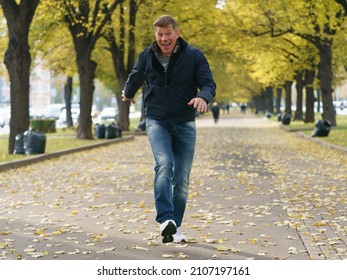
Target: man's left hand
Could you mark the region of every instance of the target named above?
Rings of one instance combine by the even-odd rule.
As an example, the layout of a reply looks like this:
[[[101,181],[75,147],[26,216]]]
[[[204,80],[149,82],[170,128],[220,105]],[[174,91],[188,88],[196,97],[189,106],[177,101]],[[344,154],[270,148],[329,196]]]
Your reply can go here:
[[[197,97],[195,98],[193,98],[188,104],[189,106],[193,106],[198,112],[203,113],[207,111],[207,103],[203,98]]]

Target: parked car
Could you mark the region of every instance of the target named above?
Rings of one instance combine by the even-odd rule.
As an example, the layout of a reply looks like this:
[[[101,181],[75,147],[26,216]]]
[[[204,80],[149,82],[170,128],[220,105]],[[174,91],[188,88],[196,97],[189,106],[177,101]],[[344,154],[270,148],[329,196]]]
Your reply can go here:
[[[29,113],[30,119],[38,119],[42,118],[42,114],[41,110],[39,110],[35,108],[31,108],[33,107],[29,108]]]
[[[77,125],[78,124],[78,120],[80,112],[80,109],[77,107],[71,107],[71,115],[73,123],[73,125]],[[67,124],[66,112],[66,108],[63,108],[59,116],[57,121],[58,123],[58,125],[63,126]]]
[[[99,117],[102,120],[100,121],[111,120],[116,120],[116,119],[118,115],[118,109],[114,107],[106,107],[100,112]]]
[[[65,104],[59,103],[57,104],[52,104],[47,107],[48,108],[44,110],[43,114],[43,118],[56,119],[58,119],[61,113],[65,106]]]

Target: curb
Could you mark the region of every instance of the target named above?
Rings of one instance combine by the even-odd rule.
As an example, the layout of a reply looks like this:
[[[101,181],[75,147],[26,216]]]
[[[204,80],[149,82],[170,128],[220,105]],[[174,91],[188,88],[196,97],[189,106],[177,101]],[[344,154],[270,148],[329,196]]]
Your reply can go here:
[[[291,130],[285,126],[281,124],[280,127],[284,130],[288,132],[295,132],[299,137],[312,141],[320,144],[324,146],[332,149],[341,151],[342,152],[347,153],[347,148],[346,148],[332,144],[314,137],[309,136],[300,131],[296,130]]]
[[[10,162],[0,163],[0,172],[25,166],[40,162],[46,160],[59,157],[68,154],[84,151],[100,147],[123,142],[134,139],[134,135],[129,135],[131,136],[127,136],[120,138],[111,139],[107,141],[84,146],[71,149],[54,152],[46,154],[42,154],[38,155],[30,156],[30,158],[11,161]]]

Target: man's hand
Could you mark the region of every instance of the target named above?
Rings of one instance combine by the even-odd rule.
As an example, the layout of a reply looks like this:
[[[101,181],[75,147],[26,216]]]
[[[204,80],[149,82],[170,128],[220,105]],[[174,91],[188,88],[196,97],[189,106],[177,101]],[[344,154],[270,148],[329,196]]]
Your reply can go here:
[[[124,89],[123,91],[122,89],[122,93],[121,97],[122,95],[122,100],[123,102],[130,101],[131,101],[131,103],[135,104],[135,99],[134,98],[130,99],[128,99],[125,95]]]
[[[203,113],[207,111],[208,105],[207,107],[207,103],[203,98],[197,97],[195,98],[194,98],[187,104],[190,106],[194,106],[194,107],[198,112]]]

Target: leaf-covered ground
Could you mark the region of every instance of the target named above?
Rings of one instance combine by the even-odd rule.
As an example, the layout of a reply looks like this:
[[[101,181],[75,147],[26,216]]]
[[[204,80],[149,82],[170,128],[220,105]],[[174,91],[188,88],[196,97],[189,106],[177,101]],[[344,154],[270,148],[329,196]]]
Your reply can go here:
[[[0,259],[215,259],[347,259],[347,158],[345,154],[279,129],[279,125],[265,119],[243,116],[232,118],[224,115],[216,126],[210,118],[198,119],[198,137],[196,155],[192,172],[190,193],[183,228],[189,240],[187,244],[162,244],[155,218],[153,195],[153,158],[146,136],[136,136],[134,140],[65,156],[29,166],[0,173]]]

